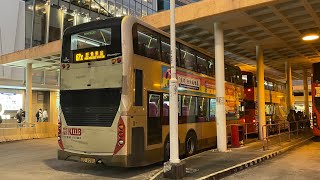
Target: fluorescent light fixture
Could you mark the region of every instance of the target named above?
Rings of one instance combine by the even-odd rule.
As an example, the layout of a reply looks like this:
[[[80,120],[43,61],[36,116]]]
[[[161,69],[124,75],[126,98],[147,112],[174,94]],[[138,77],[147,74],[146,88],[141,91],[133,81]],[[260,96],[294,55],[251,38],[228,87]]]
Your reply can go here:
[[[308,35],[303,36],[302,40],[306,41],[310,41],[315,40],[319,38],[319,35],[317,34],[306,34]]]

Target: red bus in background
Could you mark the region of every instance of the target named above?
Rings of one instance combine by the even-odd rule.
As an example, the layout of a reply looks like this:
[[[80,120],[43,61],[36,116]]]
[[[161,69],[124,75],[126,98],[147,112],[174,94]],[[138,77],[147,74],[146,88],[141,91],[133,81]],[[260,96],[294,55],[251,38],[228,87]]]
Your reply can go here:
[[[255,79],[252,73],[250,72],[242,72],[242,77],[244,84],[244,100],[243,98],[244,108],[245,110],[244,115],[245,123],[248,124],[247,127],[247,133],[252,133],[257,132],[256,125],[254,124],[256,121],[255,97],[255,92],[254,94],[255,86]]]
[[[319,126],[320,116],[320,63],[314,63],[312,66],[312,79],[311,83],[312,101],[312,110],[313,128],[313,134],[316,136],[320,136],[320,130]]]
[[[274,80],[264,79],[265,93],[265,103],[266,123],[269,124],[280,123],[280,121],[286,120],[286,116],[287,112],[286,113],[285,88],[285,84]],[[244,85],[244,101],[243,99],[244,104],[245,114],[244,112],[245,123],[247,123],[247,132],[252,133],[257,132],[257,124],[253,124],[259,121],[255,118],[257,118],[257,108],[256,104],[257,98],[256,79],[254,74],[250,72],[242,72],[242,77]]]

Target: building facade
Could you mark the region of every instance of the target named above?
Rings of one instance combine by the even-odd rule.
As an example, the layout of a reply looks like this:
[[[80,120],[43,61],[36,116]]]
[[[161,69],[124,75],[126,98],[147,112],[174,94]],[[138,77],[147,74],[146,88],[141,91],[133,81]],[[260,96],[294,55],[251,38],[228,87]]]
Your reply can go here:
[[[99,19],[104,19],[113,16],[133,15],[137,17],[146,16],[169,8],[169,0],[73,0],[2,0],[0,8],[0,56],[18,51],[39,46],[61,39],[66,28],[83,23]],[[11,64],[0,65],[0,115],[5,119],[12,119],[18,109],[26,107],[25,101],[26,97],[25,89],[26,87],[26,64],[35,62],[31,60],[26,59],[20,62]],[[32,74],[33,100],[33,111],[40,108],[49,110],[52,107],[58,106],[59,92],[58,94],[59,84],[59,66],[53,67],[37,68],[37,65],[33,64]],[[176,0],[176,6],[180,6],[192,2],[186,1]],[[59,65],[59,55],[52,61]],[[38,57],[38,62],[44,60]],[[54,111],[58,110],[54,107]]]
[[[130,15],[139,17],[149,15],[155,13],[157,10],[157,0],[25,0],[25,26],[26,30],[25,37],[25,47],[27,48],[36,46],[60,39],[65,29],[69,27],[97,19],[104,19],[110,16],[117,16]]]

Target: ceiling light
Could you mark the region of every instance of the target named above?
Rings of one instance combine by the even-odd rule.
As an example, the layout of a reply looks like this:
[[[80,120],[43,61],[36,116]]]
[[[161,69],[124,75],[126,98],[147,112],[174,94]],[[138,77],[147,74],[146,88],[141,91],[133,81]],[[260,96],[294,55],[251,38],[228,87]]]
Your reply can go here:
[[[301,38],[305,41],[310,41],[315,40],[319,38],[319,35],[317,34],[308,34],[302,37],[304,38]]]

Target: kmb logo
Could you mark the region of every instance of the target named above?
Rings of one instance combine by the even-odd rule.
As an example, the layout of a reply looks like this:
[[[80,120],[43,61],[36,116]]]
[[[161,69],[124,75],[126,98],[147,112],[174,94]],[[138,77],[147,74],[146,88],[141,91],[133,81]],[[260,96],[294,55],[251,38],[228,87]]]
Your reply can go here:
[[[81,129],[79,128],[63,128],[63,135],[70,135],[81,136]]]

